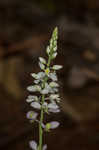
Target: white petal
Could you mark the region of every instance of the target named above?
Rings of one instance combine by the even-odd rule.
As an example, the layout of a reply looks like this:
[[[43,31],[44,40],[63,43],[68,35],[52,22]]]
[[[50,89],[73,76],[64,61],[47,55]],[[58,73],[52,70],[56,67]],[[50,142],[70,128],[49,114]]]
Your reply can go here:
[[[43,106],[46,107],[47,107],[48,103],[46,102],[44,102]]]
[[[45,88],[45,90],[44,88],[41,92],[41,94],[48,94],[49,92],[49,90]]]
[[[52,87],[59,87],[58,83],[54,82],[50,82],[49,86],[50,85]]]
[[[47,145],[46,143],[43,147],[43,150],[46,150],[47,149]]]
[[[31,73],[31,76],[36,79],[37,78],[37,74],[33,73]]]
[[[34,99],[28,99],[27,97],[26,102],[29,103],[34,101]]]
[[[41,81],[39,80],[34,80],[34,83],[37,84]]]
[[[50,50],[50,49],[48,45],[46,51],[49,56]]]
[[[38,97],[36,96],[29,95],[27,99],[26,98],[26,102],[30,103],[30,102],[34,101],[38,101]]]
[[[52,49],[55,51],[57,51],[57,46],[56,46]]]
[[[60,124],[59,122],[55,121],[51,122],[50,123],[51,127],[49,128],[53,129],[57,128]]]
[[[58,80],[56,74],[54,73],[50,73],[49,75],[49,79],[50,77],[53,81],[57,81]]]
[[[29,144],[30,148],[33,150],[37,150],[37,143],[34,141],[30,141]]]
[[[39,62],[39,65],[42,70],[46,69],[45,68],[45,65]]]
[[[46,60],[44,58],[40,57],[39,58],[40,62],[44,64],[46,64]]]
[[[36,90],[35,86],[28,86],[27,89],[29,92],[36,92]]]
[[[60,109],[50,109],[47,111],[54,113],[59,113],[60,111]]]
[[[52,55],[52,59],[56,58],[57,54],[57,52],[56,52]]]
[[[45,73],[43,72],[39,72],[37,75],[37,79],[41,79],[45,77]]]
[[[37,102],[32,102],[31,105],[33,108],[40,109],[41,107],[41,105]]]
[[[38,115],[39,114],[33,111],[29,111],[28,113],[27,111],[26,117],[29,119],[35,120],[37,117]]]
[[[63,67],[60,65],[54,65],[52,68],[52,69],[57,70],[61,69]]]
[[[59,94],[51,94],[50,97],[50,99],[54,100],[55,99],[59,98]]]
[[[41,91],[41,87],[39,85],[35,85],[36,91]]]
[[[49,105],[48,103],[48,108],[51,109],[58,109],[60,107],[55,103],[50,103]]]

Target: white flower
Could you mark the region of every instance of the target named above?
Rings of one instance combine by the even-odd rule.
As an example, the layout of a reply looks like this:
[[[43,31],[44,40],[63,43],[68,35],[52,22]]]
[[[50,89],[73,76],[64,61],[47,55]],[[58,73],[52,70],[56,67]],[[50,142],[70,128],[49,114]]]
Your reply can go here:
[[[51,100],[58,99],[59,98],[59,94],[51,94],[50,97]]]
[[[41,94],[48,94],[49,92],[49,90],[45,88],[45,90],[44,88],[41,92]]]
[[[47,111],[54,113],[59,113],[60,111],[60,109],[53,109],[51,108]]]
[[[28,119],[35,120],[37,117],[38,115],[39,114],[33,111],[28,111],[30,112],[27,112],[26,116]]]
[[[46,60],[44,58],[40,57],[39,58],[40,62],[44,64],[46,64]]]
[[[36,96],[29,95],[27,99],[26,98],[26,102],[30,103],[30,102],[34,101],[38,101],[38,97]]]
[[[50,51],[50,47],[48,45],[46,51],[49,56]]]
[[[52,69],[57,70],[61,69],[63,67],[60,65],[54,65],[52,68]]]
[[[34,80],[34,83],[37,84],[41,81],[39,80]]]
[[[39,85],[35,85],[36,91],[40,92],[41,91],[41,87]]]
[[[52,55],[52,59],[56,58],[57,54],[57,52],[56,52]]]
[[[49,86],[50,84],[50,87],[59,87],[59,84],[55,82],[50,82]]]
[[[49,105],[48,103],[48,108],[51,109],[58,109],[60,107],[55,103],[50,103]]]
[[[30,104],[33,108],[37,109],[41,109],[41,105],[37,102],[33,102]]]
[[[36,87],[34,86],[28,86],[27,89],[29,92],[36,92]]]
[[[56,74],[57,73],[49,73],[49,79],[50,77],[53,81],[57,81],[58,80]]]
[[[29,142],[29,145],[32,150],[37,150],[37,143],[36,142],[32,140],[32,141]]]
[[[57,51],[57,44],[53,49],[53,51]]]
[[[27,89],[29,92],[40,92],[41,91],[41,87],[39,85],[36,85],[32,86],[28,86]]]
[[[43,71],[45,69],[45,65],[40,62],[39,61],[39,66]]]
[[[60,123],[56,121],[52,121],[51,123],[50,121],[50,129],[53,129],[57,128],[60,124]]]
[[[37,74],[35,73],[31,73],[31,76],[36,79],[37,78]]]
[[[47,107],[48,103],[46,102],[44,102],[43,106],[46,107]]]
[[[49,83],[45,83],[45,87],[41,92],[42,94],[46,94],[50,93],[51,89],[51,87],[47,84]]]
[[[46,150],[47,149],[47,145],[46,143],[43,147],[43,150]]]
[[[45,77],[45,73],[43,72],[39,72],[37,75],[37,79],[41,79]]]

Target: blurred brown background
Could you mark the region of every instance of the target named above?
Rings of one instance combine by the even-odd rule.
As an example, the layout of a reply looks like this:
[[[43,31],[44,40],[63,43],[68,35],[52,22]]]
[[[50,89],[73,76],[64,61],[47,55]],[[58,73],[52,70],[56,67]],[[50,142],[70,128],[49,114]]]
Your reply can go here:
[[[60,88],[62,100],[61,105],[61,113],[58,115],[54,115],[47,119],[52,120],[58,120],[61,122],[61,126],[54,131],[46,135],[44,140],[48,145],[48,150],[85,150],[99,150],[99,1],[97,0],[24,0],[0,0],[0,150],[29,150],[28,141],[32,139],[38,139],[38,132],[37,126],[33,131],[33,127],[26,118],[26,113],[30,108],[25,101],[27,95],[29,94],[26,90],[27,86],[32,83],[32,79],[30,76],[30,72],[38,72],[38,57],[42,56],[46,57],[45,50],[51,35],[52,31],[55,26],[58,26],[59,30],[58,56],[55,62],[64,66],[62,70],[58,73],[60,84]]]

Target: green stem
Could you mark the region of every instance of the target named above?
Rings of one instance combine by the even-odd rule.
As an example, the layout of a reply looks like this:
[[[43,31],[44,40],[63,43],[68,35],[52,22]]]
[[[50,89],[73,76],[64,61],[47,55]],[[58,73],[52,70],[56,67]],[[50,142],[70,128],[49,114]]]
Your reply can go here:
[[[41,102],[41,112],[40,116],[39,129],[39,150],[42,150],[43,142],[43,131],[42,126],[44,115],[44,111],[42,106],[44,102],[45,96],[46,95],[42,95]],[[51,55],[50,55],[48,60],[47,67],[49,67],[51,62],[51,58],[52,52],[51,50]],[[45,79],[43,83],[43,89],[45,86],[46,81],[47,83],[48,78],[49,77],[45,77]]]
[[[43,131],[42,126],[44,113],[43,112],[43,108],[41,106],[41,113],[40,117],[39,130],[39,150],[42,150],[43,136]],[[42,96],[42,103],[43,105],[44,101],[45,96],[43,94]]]

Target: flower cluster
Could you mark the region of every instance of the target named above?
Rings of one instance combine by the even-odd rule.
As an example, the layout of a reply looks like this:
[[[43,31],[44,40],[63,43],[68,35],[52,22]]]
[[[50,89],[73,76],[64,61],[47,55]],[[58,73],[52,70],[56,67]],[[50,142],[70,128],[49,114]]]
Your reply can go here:
[[[27,118],[32,122],[36,121],[39,125],[39,144],[38,144],[34,141],[30,141],[29,146],[34,150],[45,150],[47,149],[47,145],[42,146],[42,136],[43,131],[49,132],[52,129],[54,129],[58,127],[59,126],[59,122],[55,121],[50,122],[45,124],[44,121],[44,114],[56,113],[60,112],[59,106],[58,103],[60,102],[60,98],[58,92],[58,86],[59,88],[57,73],[56,75],[57,70],[61,69],[63,67],[60,65],[51,65],[51,61],[56,58],[57,54],[57,47],[58,31],[57,27],[56,27],[53,32],[50,42],[49,46],[47,47],[46,52],[48,57],[48,61],[46,61],[46,59],[42,57],[39,57],[39,66],[41,70],[41,72],[37,73],[31,73],[31,75],[34,79],[34,85],[29,86],[28,85],[27,90],[32,94],[27,97],[26,102],[30,104],[30,106],[33,108],[33,112],[32,110],[27,113]],[[38,113],[40,110],[40,116]],[[35,111],[34,110],[38,110],[37,112]]]

